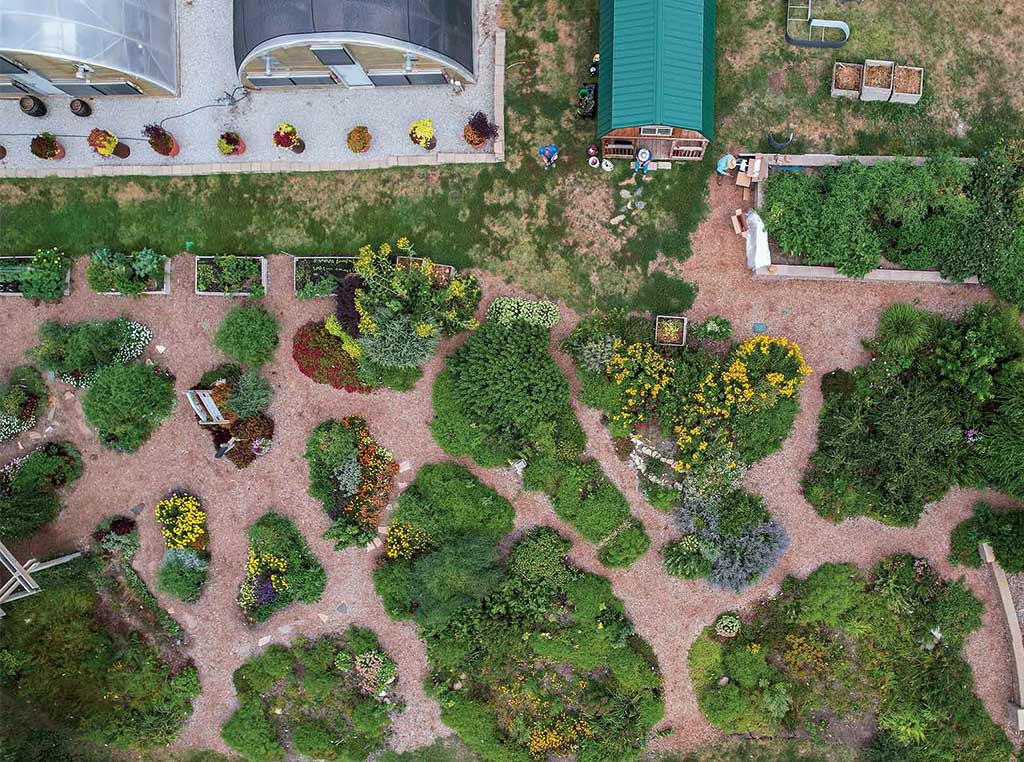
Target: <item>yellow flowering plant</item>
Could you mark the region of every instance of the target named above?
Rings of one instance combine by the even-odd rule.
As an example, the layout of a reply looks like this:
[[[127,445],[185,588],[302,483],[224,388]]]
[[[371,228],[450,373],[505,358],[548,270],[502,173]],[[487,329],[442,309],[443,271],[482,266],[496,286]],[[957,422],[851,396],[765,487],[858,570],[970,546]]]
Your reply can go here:
[[[424,530],[411,524],[403,522],[396,522],[387,530],[385,554],[388,559],[410,559],[431,548],[432,542],[430,535]]]
[[[624,430],[631,431],[648,424],[656,425],[658,398],[669,384],[675,373],[673,361],[667,359],[649,343],[635,343],[625,347],[621,341],[616,341],[615,350],[607,368],[607,373],[622,390],[622,408],[613,418]]]
[[[165,543],[168,548],[175,550],[190,548],[196,550],[204,549],[208,541],[206,526],[206,515],[198,498],[190,494],[174,492],[156,504],[155,511],[156,518],[160,524]]]

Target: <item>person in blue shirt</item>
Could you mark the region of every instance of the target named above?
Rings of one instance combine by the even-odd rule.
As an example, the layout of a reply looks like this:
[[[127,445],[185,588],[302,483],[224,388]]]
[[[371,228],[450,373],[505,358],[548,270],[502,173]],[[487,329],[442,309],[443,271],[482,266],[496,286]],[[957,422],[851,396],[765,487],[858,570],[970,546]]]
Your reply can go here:
[[[553,144],[547,144],[539,148],[538,152],[544,161],[544,169],[549,169],[554,167],[558,158],[559,149],[557,145]]]
[[[717,184],[721,184],[723,177],[727,176],[728,172],[736,167],[736,162],[735,158],[732,154],[727,153],[718,160],[716,167],[716,175]]]

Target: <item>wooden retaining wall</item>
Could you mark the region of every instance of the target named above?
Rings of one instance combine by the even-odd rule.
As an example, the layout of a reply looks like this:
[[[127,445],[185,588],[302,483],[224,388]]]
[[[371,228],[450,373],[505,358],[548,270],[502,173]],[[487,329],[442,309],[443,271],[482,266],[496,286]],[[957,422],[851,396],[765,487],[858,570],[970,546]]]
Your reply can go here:
[[[978,545],[982,560],[990,566],[996,585],[1010,640],[1013,666],[1013,698],[1008,707],[1010,724],[1015,733],[1024,730],[1024,709],[1022,705],[1024,697],[1024,643],[1015,605],[1010,592],[1007,576],[1005,572],[996,560],[991,545],[983,542]]]

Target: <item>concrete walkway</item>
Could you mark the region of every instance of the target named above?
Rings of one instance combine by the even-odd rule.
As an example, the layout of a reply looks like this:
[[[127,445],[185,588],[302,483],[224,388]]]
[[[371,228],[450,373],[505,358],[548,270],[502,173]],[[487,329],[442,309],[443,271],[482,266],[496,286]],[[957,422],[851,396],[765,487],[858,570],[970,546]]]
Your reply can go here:
[[[504,140],[474,151],[462,139],[463,128],[471,115],[481,109],[503,127],[504,31],[497,28],[495,0],[478,0],[477,81],[457,95],[451,86],[386,87],[350,90],[343,87],[253,91],[236,105],[213,105],[239,85],[233,57],[232,3],[227,0],[178,1],[181,97],[102,97],[90,99],[94,113],[85,119],[74,116],[68,107],[69,98],[44,97],[49,113],[38,119],[22,114],[16,100],[0,100],[0,144],[7,148],[7,158],[0,162],[0,177],[83,176],[118,174],[179,175],[233,172],[314,171],[379,168],[393,165],[504,161]],[[84,139],[96,127],[111,131],[132,148],[127,160],[99,157]],[[144,125],[162,121],[181,146],[181,155],[172,159],[156,154],[142,135]],[[62,161],[45,161],[32,155],[29,148],[32,136],[45,131],[56,134],[68,153]],[[298,154],[272,146],[271,135],[283,120],[294,125],[307,145],[304,153]],[[409,124],[424,117],[434,120],[438,148],[429,153],[408,139]],[[239,132],[248,148],[242,157],[223,157],[215,146],[221,133],[230,129]],[[359,124],[369,127],[373,142],[367,154],[353,154],[345,143],[347,132]]]

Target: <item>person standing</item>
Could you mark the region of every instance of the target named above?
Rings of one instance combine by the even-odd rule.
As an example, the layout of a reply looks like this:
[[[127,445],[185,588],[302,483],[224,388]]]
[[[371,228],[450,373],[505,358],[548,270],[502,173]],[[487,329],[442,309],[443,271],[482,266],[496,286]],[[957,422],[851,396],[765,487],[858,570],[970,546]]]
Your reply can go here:
[[[556,164],[558,158],[559,152],[558,146],[552,143],[540,147],[538,151],[539,154],[544,161],[544,168],[545,170],[553,168]]]

